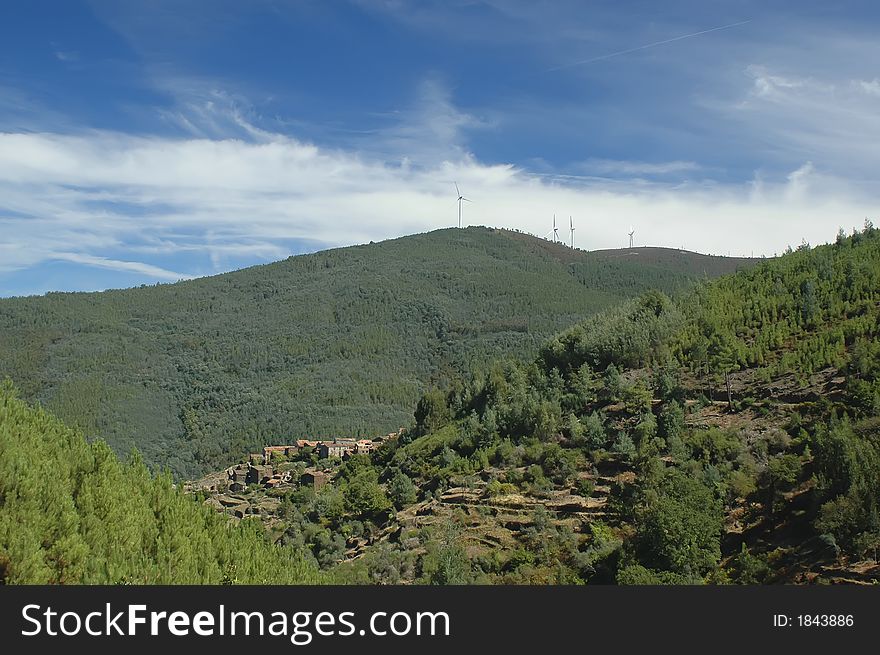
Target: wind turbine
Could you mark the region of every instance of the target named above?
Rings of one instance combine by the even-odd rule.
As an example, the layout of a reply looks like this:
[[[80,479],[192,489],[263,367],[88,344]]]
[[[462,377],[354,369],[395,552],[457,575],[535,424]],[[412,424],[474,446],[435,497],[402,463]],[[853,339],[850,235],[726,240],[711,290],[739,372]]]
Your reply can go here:
[[[633,241],[634,229],[631,225],[628,233],[629,237],[629,248],[633,248]]]
[[[462,208],[462,201],[472,202],[467,198],[462,195],[456,181],[454,184],[456,189],[458,205],[458,227],[461,228]]]
[[[554,213],[553,218],[553,239],[554,243],[559,242],[558,231],[556,224],[556,217]]]
[[[570,246],[573,250],[574,248],[574,235],[575,229],[573,226],[573,220],[571,216],[570,217]]]

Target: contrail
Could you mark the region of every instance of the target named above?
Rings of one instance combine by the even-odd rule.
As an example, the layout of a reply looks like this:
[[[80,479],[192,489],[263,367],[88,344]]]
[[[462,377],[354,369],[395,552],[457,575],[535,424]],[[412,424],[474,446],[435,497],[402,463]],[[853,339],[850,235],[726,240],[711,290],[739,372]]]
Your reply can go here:
[[[575,66],[587,64],[605,60],[615,57],[658,46],[722,30],[728,29],[751,22],[752,18],[747,20],[700,31],[656,42],[651,43],[628,49],[599,56],[593,58],[567,64],[548,69],[546,72],[551,72]]]

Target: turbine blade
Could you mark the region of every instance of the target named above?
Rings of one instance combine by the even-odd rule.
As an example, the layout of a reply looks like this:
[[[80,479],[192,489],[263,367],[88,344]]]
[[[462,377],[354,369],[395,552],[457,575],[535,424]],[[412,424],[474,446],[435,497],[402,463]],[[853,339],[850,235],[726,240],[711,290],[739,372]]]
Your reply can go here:
[[[457,195],[461,198],[461,194],[458,185],[457,187],[457,182],[454,182],[455,187]]]

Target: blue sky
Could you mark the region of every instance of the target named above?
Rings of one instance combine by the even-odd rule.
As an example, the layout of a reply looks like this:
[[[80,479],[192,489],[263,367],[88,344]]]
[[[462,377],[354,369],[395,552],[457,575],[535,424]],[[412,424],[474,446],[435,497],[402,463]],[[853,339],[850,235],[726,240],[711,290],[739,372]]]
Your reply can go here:
[[[474,202],[464,206],[465,223],[511,227],[546,236],[554,214],[576,225],[576,245],[588,249],[624,246],[631,225],[638,245],[661,245],[722,254],[773,254],[804,240],[818,244],[875,216],[880,190],[876,152],[880,152],[880,10],[871,2],[595,2],[373,0],[88,2],[32,0],[5,11],[0,27],[0,296],[124,287],[210,274],[310,251],[451,226],[457,222],[454,179]]]

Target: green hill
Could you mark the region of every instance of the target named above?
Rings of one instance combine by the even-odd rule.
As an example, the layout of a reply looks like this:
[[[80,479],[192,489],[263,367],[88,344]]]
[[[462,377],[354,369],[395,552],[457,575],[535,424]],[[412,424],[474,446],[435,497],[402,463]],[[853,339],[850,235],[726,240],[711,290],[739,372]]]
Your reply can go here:
[[[152,477],[138,458],[122,464],[103,442],[86,443],[82,436],[42,410],[32,408],[17,398],[8,382],[0,385],[0,584],[162,584],[281,583],[298,584],[319,582],[324,578],[295,550],[273,545],[264,538],[260,525],[248,520],[231,526],[230,521],[175,490],[169,476]]]
[[[666,583],[875,582],[880,579],[877,553],[880,546],[880,231],[867,224],[864,231],[811,250],[808,246],[736,274],[712,281],[674,299],[654,290],[582,321],[547,341],[534,359],[503,359],[441,389],[427,391],[415,406],[413,429],[372,454],[320,461],[310,449],[294,456],[288,467],[316,466],[327,470],[332,481],[318,489],[292,485],[272,528],[282,541],[308,548],[322,566],[336,566],[339,575],[359,582]],[[249,490],[246,502],[259,504],[260,488]]]
[[[0,377],[9,376],[26,400],[37,401],[90,437],[101,437],[123,455],[137,446],[150,466],[169,467],[176,476],[189,476],[227,464],[229,460],[263,444],[305,437],[372,435],[393,430],[409,421],[413,405],[428,384],[440,385],[458,373],[502,355],[530,357],[553,332],[653,287],[671,294],[689,286],[695,278],[714,277],[750,262],[661,249],[641,249],[587,253],[518,233],[480,228],[443,230],[369,245],[325,251],[217,276],[172,284],[96,293],[51,293],[44,296],[0,300]]]

